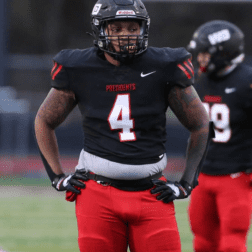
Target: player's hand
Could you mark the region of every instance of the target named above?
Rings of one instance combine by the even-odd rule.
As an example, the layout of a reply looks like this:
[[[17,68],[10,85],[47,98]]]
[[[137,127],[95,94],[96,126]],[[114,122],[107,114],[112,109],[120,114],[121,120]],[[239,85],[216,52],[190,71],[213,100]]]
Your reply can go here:
[[[61,174],[56,177],[52,183],[52,186],[58,191],[70,191],[77,194],[80,194],[80,190],[76,189],[75,186],[83,189],[84,187],[85,189],[85,184],[79,180],[85,181],[89,180],[87,176],[86,177],[86,172],[83,170],[77,170],[76,172],[69,175]]]
[[[186,181],[174,182],[170,181],[164,182],[166,181],[156,180],[152,180],[153,184],[157,186],[153,189],[151,191],[152,194],[159,194],[156,198],[158,199],[156,200],[161,200],[165,203],[168,203],[176,199],[182,199],[186,198],[191,194],[192,188]]]

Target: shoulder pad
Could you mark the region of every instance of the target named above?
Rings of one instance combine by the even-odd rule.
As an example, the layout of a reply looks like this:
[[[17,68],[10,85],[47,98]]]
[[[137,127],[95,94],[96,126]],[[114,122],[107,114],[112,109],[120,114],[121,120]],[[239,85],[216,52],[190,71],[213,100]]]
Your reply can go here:
[[[82,49],[84,50],[76,49],[65,49],[59,52],[53,59],[56,62],[65,67],[73,67],[80,66],[86,62],[86,59],[89,59],[91,55],[95,52],[95,48],[91,47],[93,48]]]
[[[150,58],[152,63],[161,68],[165,77],[165,82],[169,83],[171,87],[177,85],[183,87],[188,87],[194,83],[194,71],[193,66],[191,60],[191,55],[186,49],[182,47],[178,48],[172,48],[166,47],[162,48],[152,47],[147,48],[148,61]]]
[[[165,48],[165,56],[166,54],[168,59],[169,57],[169,62],[164,62],[167,69],[167,80],[170,84],[171,86],[173,85],[177,85],[181,87],[187,87],[193,84],[194,82],[194,69],[193,65],[191,61],[191,54],[184,48],[179,48],[173,49],[169,48]]]
[[[183,62],[184,60],[189,59],[192,57],[191,53],[189,53],[186,49],[182,47],[178,48],[171,48],[165,47],[167,48],[163,48],[164,52],[164,53],[170,61],[177,62]]]
[[[171,63],[184,61],[186,59],[191,58],[191,54],[184,48],[183,47],[179,48],[173,48],[165,47],[161,48],[155,47],[149,47],[147,50],[147,52],[144,57],[148,56],[148,60],[151,59],[152,63],[154,60],[157,64],[166,65]]]

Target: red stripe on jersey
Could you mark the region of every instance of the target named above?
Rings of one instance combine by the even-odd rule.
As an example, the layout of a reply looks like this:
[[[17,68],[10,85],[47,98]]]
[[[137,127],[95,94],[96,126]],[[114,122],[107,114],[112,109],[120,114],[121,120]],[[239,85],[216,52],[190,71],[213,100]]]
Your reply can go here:
[[[183,62],[186,67],[191,71],[192,75],[194,75],[194,71],[192,67],[185,61]]]
[[[204,98],[204,102],[221,103],[220,102],[222,101],[222,97],[221,96],[209,95],[205,95]]]
[[[191,60],[192,59],[187,59],[187,60],[191,66],[193,68],[194,68],[192,63]]]
[[[61,70],[63,66],[61,65],[59,65],[59,66],[52,76],[52,80],[54,80],[56,76]]]
[[[53,75],[53,72],[56,68],[58,64],[56,63],[58,62],[55,62],[53,67],[51,71],[51,75]]]
[[[188,79],[191,79],[191,76],[184,67],[180,64],[176,65],[185,73]]]

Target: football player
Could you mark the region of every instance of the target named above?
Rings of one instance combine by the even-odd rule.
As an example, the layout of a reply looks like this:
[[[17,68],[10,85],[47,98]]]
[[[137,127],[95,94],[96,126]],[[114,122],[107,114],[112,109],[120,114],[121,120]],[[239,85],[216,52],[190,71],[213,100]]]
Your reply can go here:
[[[251,188],[250,179],[252,164],[252,122],[251,118],[252,110],[252,68],[243,63],[244,55],[244,34],[237,26],[229,22],[220,20],[214,20],[201,25],[194,33],[187,50],[193,53],[193,57],[198,63],[199,69],[195,84],[196,89],[209,115],[215,126],[215,137],[210,143],[208,152],[199,177],[199,186],[193,192],[190,199],[189,214],[192,231],[194,235],[194,248],[195,252],[220,251],[246,252],[246,237],[250,223],[250,201],[249,196]]]
[[[176,49],[148,47],[148,39],[150,19],[143,3],[139,0],[99,0],[94,6],[91,16],[91,21],[95,47],[79,50],[63,50],[54,57],[54,66],[52,70],[52,88],[39,109],[35,121],[36,137],[43,161],[54,188],[59,191],[67,191],[66,198],[70,201],[76,201],[76,212],[78,227],[78,240],[80,251],[126,252],[129,244],[131,252],[161,251],[181,251],[180,239],[175,217],[173,200],[187,198],[197,183],[197,172],[204,153],[206,149],[209,129],[209,118],[201,101],[192,85],[194,78],[193,66],[190,59],[192,55],[183,48]],[[166,137],[166,111],[169,105],[181,122],[191,133],[187,151],[187,161],[184,174],[179,182],[167,181],[162,172],[167,164],[165,145]],[[78,104],[81,113],[84,135],[83,146],[75,172],[69,175],[64,174],[60,162],[55,130]]]

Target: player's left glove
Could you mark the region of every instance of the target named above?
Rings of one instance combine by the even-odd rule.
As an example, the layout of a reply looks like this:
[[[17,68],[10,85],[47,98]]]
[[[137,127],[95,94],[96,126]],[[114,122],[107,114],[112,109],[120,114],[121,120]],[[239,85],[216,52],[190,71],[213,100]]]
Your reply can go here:
[[[168,181],[167,182],[159,180],[152,180],[153,184],[157,186],[153,189],[151,191],[152,194],[159,194],[156,198],[158,199],[156,200],[161,200],[165,203],[168,203],[176,199],[182,199],[186,198],[191,194],[192,188],[186,181],[181,180],[180,182],[176,182]]]

